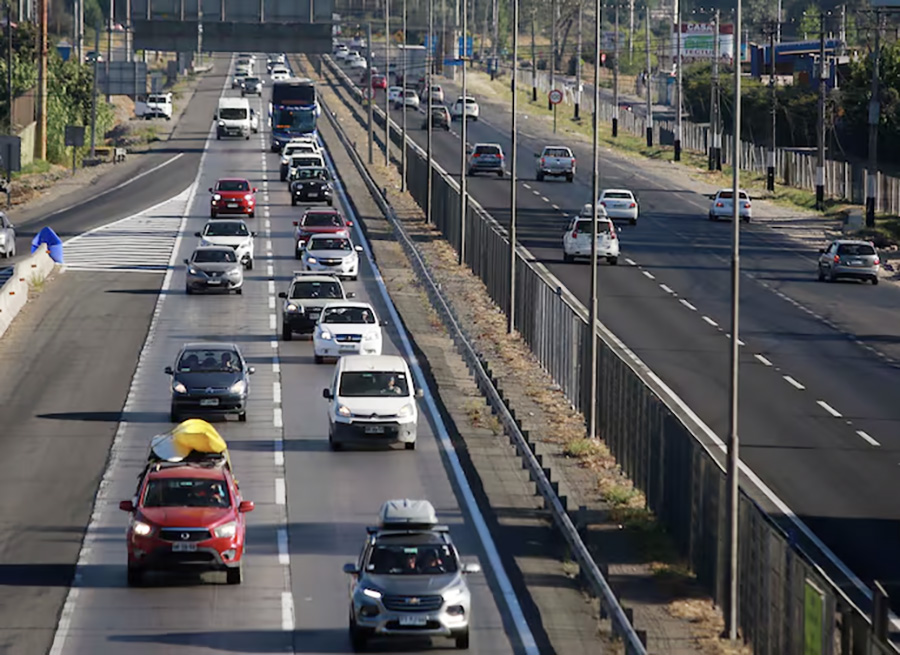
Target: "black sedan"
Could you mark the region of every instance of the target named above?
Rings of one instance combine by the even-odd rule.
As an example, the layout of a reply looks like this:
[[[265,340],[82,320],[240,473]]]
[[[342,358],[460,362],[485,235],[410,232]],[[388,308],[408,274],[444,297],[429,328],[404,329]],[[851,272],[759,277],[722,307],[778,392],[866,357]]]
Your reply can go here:
[[[241,85],[241,93],[242,97],[248,95],[257,95],[261,97],[262,93],[263,80],[261,78],[253,76],[253,77],[245,77]]]
[[[165,373],[172,376],[171,390],[172,394],[170,416],[171,422],[178,423],[185,419],[211,415],[218,416],[237,415],[239,421],[246,421],[246,409],[249,390],[249,376],[256,371],[247,365],[238,346],[232,343],[204,342],[186,344],[178,354],[175,367],[166,367]]]
[[[330,174],[326,168],[318,167],[302,167],[295,170],[295,174],[290,184],[291,204],[318,202],[327,202],[328,206],[332,206],[334,192]]]
[[[451,117],[447,108],[442,105],[434,105],[433,103],[431,112],[432,120],[432,129],[444,129],[446,132],[450,130]],[[423,131],[428,129],[428,121],[427,116],[423,121],[422,127]]]

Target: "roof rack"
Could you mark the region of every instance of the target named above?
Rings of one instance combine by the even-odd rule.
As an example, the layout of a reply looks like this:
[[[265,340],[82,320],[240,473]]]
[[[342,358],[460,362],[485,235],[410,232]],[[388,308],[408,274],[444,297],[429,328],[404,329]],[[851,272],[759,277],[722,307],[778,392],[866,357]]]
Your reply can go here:
[[[302,270],[293,271],[293,278],[295,279],[306,276],[321,276],[334,278],[335,280],[339,279],[333,273],[325,272],[308,271]]]
[[[428,533],[450,533],[450,528],[446,525],[409,524],[402,526],[367,526],[366,530],[369,535],[381,534],[396,535],[405,534]]]

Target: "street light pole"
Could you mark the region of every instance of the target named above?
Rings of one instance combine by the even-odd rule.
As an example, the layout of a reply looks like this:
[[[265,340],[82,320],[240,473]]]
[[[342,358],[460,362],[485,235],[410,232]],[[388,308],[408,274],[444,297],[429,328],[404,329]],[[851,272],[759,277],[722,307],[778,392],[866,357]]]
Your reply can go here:
[[[576,60],[576,96],[574,112],[575,121],[580,119],[580,108],[582,95],[583,81],[582,61],[583,35],[583,15],[584,3],[580,1],[578,9],[578,26]]]
[[[433,81],[435,44],[434,33],[434,0],[428,0],[428,50],[426,54],[426,62],[428,62],[426,87],[427,101],[426,109],[427,113],[427,152],[426,209],[426,222],[429,226],[432,222],[433,202],[432,167],[433,149],[433,118],[432,114],[433,108],[432,89]]]
[[[588,330],[589,340],[590,375],[587,426],[587,438],[592,439],[597,438],[597,396],[598,358],[598,347],[596,329],[598,305],[597,301],[598,283],[598,253],[597,240],[599,225],[599,209],[598,205],[600,181],[599,140],[599,111],[600,99],[599,86],[600,54],[602,15],[602,0],[595,0],[595,43],[593,117],[592,172],[592,220],[591,243],[591,268],[589,322]]]
[[[817,157],[816,180],[816,207],[819,211],[824,210],[825,161],[825,102],[827,90],[828,67],[825,55],[825,15],[823,11],[820,15],[819,81],[818,115],[817,138]]]
[[[458,256],[458,264],[465,265],[467,213],[468,200],[467,195],[467,164],[466,160],[467,152],[467,69],[468,47],[468,0],[462,0],[462,38],[460,55],[462,67],[462,103],[460,117],[461,121],[460,158],[460,236]]]
[[[7,0],[6,7],[7,27],[6,25],[7,49],[6,57],[7,71],[8,126],[8,133],[11,137],[14,132],[13,103],[12,70],[12,9],[11,0]],[[11,162],[6,162],[6,191],[7,209],[11,208]]]
[[[401,165],[401,192],[406,191],[407,159],[406,155],[407,147],[406,139],[407,135],[407,112],[406,99],[407,77],[409,74],[409,54],[407,51],[407,0],[402,0],[402,51],[403,55],[401,59],[402,73],[401,95],[400,99],[402,112]]]
[[[718,153],[721,146],[720,142],[719,115],[719,60],[720,56],[719,35],[720,30],[719,25],[720,12],[717,8],[714,15],[713,31],[714,37],[714,50],[711,77],[710,120],[710,131],[712,135],[708,158],[708,171],[718,170],[716,162],[720,161]]]
[[[615,28],[614,37],[613,86],[614,103],[612,127],[612,137],[618,137],[619,109],[619,5],[616,4],[614,10],[614,24]]]
[[[386,82],[385,97],[385,141],[384,145],[385,161],[385,166],[390,166],[390,108],[389,93],[391,84],[390,79],[390,22],[389,18],[390,14],[390,0],[385,0],[385,78]]]
[[[727,561],[728,573],[728,590],[725,607],[725,624],[727,637],[733,642],[737,640],[738,632],[738,555],[739,509],[739,441],[738,424],[739,356],[740,240],[740,169],[736,157],[740,147],[741,107],[741,29],[742,13],[741,0],[736,0],[733,61],[734,67],[734,91],[733,114],[734,119],[732,139],[733,148],[732,175],[733,212],[732,217],[731,298],[731,318],[729,404],[728,412],[729,428],[727,451],[728,531],[729,556]]]
[[[777,23],[774,21],[769,30],[769,47],[770,69],[769,81],[770,87],[770,141],[767,159],[767,167],[766,186],[768,191],[773,192],[775,188],[775,167],[776,149],[777,145],[776,140],[776,123],[777,117],[776,102],[777,98],[776,89],[775,64],[776,60],[775,53],[775,43],[777,27]]]
[[[375,92],[373,84],[372,65],[373,60],[372,51],[372,26],[371,21],[367,25],[367,44],[368,88],[366,92],[368,96],[367,119],[368,149],[368,164],[373,165],[374,149],[374,114]]]
[[[510,219],[509,242],[510,247],[509,292],[507,315],[507,333],[512,335],[515,329],[517,255],[516,257],[517,235],[517,93],[518,43],[518,0],[511,0],[512,8],[512,59],[513,65],[512,69],[511,134],[510,205]]]
[[[653,143],[653,122],[651,81],[652,81],[651,61],[650,20],[650,8],[648,0],[645,6],[645,22],[646,66],[646,115],[646,143],[648,147],[652,147]]]
[[[97,84],[99,68],[99,61],[100,23],[98,22],[95,29],[95,55],[93,65],[92,98],[91,133],[90,156],[92,160],[95,158],[96,131],[97,101]]]
[[[674,161],[681,161],[682,139],[682,109],[683,105],[682,96],[682,37],[681,14],[681,0],[675,0],[676,26],[676,52],[677,68],[676,72],[677,76],[676,85],[676,127],[674,141]]]
[[[880,92],[879,88],[881,37],[883,13],[876,11],[876,28],[875,45],[873,55],[873,66],[868,121],[868,156],[866,194],[866,227],[875,227],[875,211],[877,187],[877,150],[878,128],[880,120]]]
[[[531,15],[531,58],[532,80],[532,102],[537,102],[536,70],[536,54],[535,31],[536,8],[532,8]]]

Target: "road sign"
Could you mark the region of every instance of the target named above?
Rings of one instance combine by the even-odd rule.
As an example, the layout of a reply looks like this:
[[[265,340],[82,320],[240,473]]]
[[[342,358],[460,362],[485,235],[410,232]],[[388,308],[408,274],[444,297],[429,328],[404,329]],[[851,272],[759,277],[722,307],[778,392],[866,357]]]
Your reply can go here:
[[[84,143],[85,131],[85,126],[75,126],[67,125],[65,128],[65,146],[83,147]]]
[[[561,103],[563,99],[563,92],[558,89],[554,89],[549,92],[549,101],[555,105]]]

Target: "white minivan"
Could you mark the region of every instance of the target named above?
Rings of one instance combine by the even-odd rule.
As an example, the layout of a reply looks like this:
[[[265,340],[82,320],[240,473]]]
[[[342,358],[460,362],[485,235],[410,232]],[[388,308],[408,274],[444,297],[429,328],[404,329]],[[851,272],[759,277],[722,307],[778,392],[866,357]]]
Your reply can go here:
[[[417,431],[417,399],[422,397],[422,390],[414,389],[409,367],[402,357],[394,355],[345,355],[338,360],[331,386],[323,390],[323,397],[332,402],[329,414],[329,444],[332,450],[341,450],[346,442],[363,445],[390,445],[402,442],[407,450],[415,450]]]
[[[173,113],[173,98],[171,93],[160,93],[147,96],[146,100],[138,100],[135,104],[135,115],[140,118],[148,119],[157,118],[164,118],[167,120],[171,120]]]
[[[218,140],[224,136],[241,137],[249,140],[251,132],[251,120],[250,105],[248,99],[239,97],[224,97],[219,100],[218,108],[215,117],[217,124],[216,135]]]

